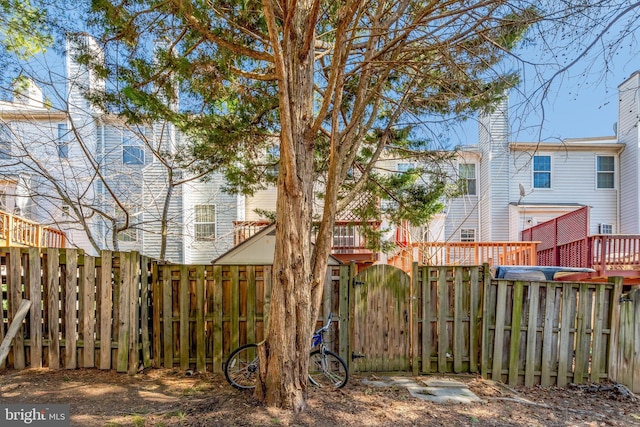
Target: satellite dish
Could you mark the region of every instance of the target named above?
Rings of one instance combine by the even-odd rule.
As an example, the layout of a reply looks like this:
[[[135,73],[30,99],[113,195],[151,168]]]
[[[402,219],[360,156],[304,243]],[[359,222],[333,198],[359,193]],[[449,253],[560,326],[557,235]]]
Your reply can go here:
[[[519,189],[520,195],[521,197],[525,197],[526,195],[525,189],[522,183],[519,183]]]

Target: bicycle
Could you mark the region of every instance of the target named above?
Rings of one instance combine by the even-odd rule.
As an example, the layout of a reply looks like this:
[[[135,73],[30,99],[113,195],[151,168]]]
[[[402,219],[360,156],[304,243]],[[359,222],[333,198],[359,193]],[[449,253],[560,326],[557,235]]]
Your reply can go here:
[[[310,353],[309,375],[308,377],[311,384],[317,387],[332,387],[336,389],[342,388],[348,382],[348,372],[346,364],[341,357],[326,348],[324,341],[324,333],[328,331],[331,324],[332,316],[330,312],[326,325],[314,332],[312,339],[312,349],[317,348]],[[234,387],[241,390],[255,389],[259,365],[259,359],[257,355],[257,344],[248,344],[238,348],[231,353],[224,366],[224,371],[227,381]]]

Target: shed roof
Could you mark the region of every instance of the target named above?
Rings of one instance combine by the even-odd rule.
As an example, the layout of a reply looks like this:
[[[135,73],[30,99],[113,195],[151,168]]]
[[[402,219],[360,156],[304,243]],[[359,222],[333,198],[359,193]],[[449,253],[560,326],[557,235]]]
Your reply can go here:
[[[212,261],[216,265],[272,265],[275,252],[275,224],[271,224]],[[342,263],[337,258],[330,256],[328,263],[330,265],[338,265]]]

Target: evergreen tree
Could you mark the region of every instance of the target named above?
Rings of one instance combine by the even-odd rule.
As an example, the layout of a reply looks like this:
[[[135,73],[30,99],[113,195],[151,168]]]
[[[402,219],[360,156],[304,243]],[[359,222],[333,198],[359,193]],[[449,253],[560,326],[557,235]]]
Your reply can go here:
[[[304,410],[310,338],[318,313],[336,213],[362,192],[395,200],[395,220],[408,219],[421,224],[440,208],[439,197],[447,192],[446,179],[432,168],[389,177],[376,171],[376,163],[385,156],[398,155],[427,159],[425,164],[436,165],[442,160],[430,144],[432,124],[488,109],[519,81],[517,74],[499,65],[530,26],[548,14],[558,23],[568,15],[588,13],[588,2],[550,2],[553,11],[539,11],[539,2],[491,0],[395,1],[251,0],[192,1],[184,0],[120,2],[93,0],[93,23],[102,33],[106,51],[111,53],[111,63],[93,65],[98,73],[114,82],[112,91],[91,96],[107,110],[124,116],[131,122],[168,118],[193,141],[193,154],[226,172],[230,187],[246,193],[270,180],[277,183],[276,248],[273,270],[270,319],[264,345],[260,345],[261,369],[256,395],[270,405]],[[314,230],[313,203],[319,185],[324,203],[314,246],[311,241]],[[374,203],[361,209],[362,217],[381,214]],[[421,188],[414,184],[427,170],[436,174]],[[277,169],[264,152],[273,154]]]

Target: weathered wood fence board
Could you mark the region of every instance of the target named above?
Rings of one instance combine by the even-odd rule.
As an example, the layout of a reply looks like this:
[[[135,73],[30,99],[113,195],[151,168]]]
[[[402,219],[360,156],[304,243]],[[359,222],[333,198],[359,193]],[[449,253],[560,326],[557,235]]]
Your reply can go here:
[[[489,312],[485,320],[484,332],[487,345],[483,348],[482,363],[489,368],[485,374],[493,379],[514,385],[519,384],[530,386],[535,384],[564,386],[569,383],[582,383],[588,381],[600,381],[609,377],[610,356],[606,351],[613,343],[610,324],[603,314],[609,310],[614,313],[617,309],[621,283],[603,284],[555,282],[531,282],[498,280],[485,283],[486,307],[494,307],[495,312]],[[610,313],[609,319],[615,318],[616,314]]]
[[[149,259],[135,254],[104,252],[97,258],[86,256],[82,251],[71,249],[0,248],[4,277],[2,325],[0,335],[4,333],[22,299],[31,299],[33,306],[13,344],[9,357],[12,368],[21,369],[28,361],[29,366],[70,369],[98,367],[102,369],[116,369],[122,372],[136,372],[142,359],[143,366],[151,366],[151,356],[148,305],[141,302],[149,298]]]
[[[640,392],[640,340],[637,338],[640,337],[640,289],[635,289],[622,299],[619,314],[619,323],[620,327],[617,331],[617,338],[611,352],[612,360],[610,378],[627,386],[636,392]]]
[[[414,266],[411,281],[397,278],[391,267],[378,269],[380,277],[370,276],[365,280],[389,284],[392,289],[386,294],[378,288],[360,289],[354,266],[333,267],[326,277],[319,326],[330,312],[335,317],[329,337],[335,350],[352,366],[365,371],[404,370],[416,373],[480,372],[483,376],[514,384],[564,385],[570,382],[600,381],[611,378],[640,392],[640,289],[622,297],[622,285],[619,279],[603,284],[562,282],[492,280],[488,266],[454,267]],[[33,304],[14,339],[4,366],[21,369],[27,366],[72,369],[83,366],[134,373],[141,367],[159,366],[220,372],[226,356],[238,346],[263,340],[267,325],[271,286],[271,266],[174,265],[155,262],[139,254],[104,251],[95,258],[73,249],[0,248],[0,268],[3,283],[0,340],[4,337],[24,298]],[[366,324],[384,325],[389,320],[382,311],[391,307],[399,324],[388,330],[367,331]],[[403,347],[392,359],[353,352],[355,341],[379,354]],[[356,309],[356,299],[361,299],[362,308]],[[393,283],[402,284],[403,290],[395,289]]]
[[[420,372],[426,373],[435,372],[445,373],[450,372],[477,372],[480,350],[479,327],[482,316],[482,282],[484,278],[477,267],[434,267],[426,266],[418,268],[414,288],[414,299],[422,303],[418,310],[418,332],[421,342],[414,354],[414,365],[420,364]]]

